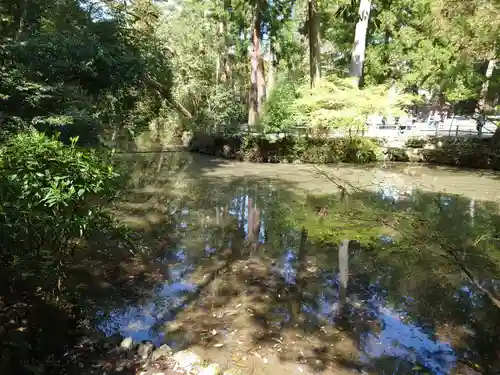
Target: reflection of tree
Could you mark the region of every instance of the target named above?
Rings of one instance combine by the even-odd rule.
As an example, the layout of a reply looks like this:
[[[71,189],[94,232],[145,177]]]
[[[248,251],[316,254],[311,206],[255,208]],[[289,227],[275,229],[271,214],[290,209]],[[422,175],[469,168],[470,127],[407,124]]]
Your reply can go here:
[[[307,240],[308,238],[306,229],[303,226],[300,233],[300,241],[297,253],[297,257],[296,262],[297,265],[296,270],[295,283],[291,289],[291,297],[290,299],[292,308],[291,309],[291,324],[299,324],[301,316],[301,311],[303,300],[303,294],[305,286],[306,266]]]
[[[248,195],[248,240],[256,245],[256,243],[259,239],[260,225],[261,223],[260,210],[255,201]]]
[[[340,303],[340,313],[342,314],[346,304],[347,294],[347,288],[349,272],[349,268],[348,264],[349,260],[349,240],[343,240],[340,244],[338,249],[339,263],[339,275]]]

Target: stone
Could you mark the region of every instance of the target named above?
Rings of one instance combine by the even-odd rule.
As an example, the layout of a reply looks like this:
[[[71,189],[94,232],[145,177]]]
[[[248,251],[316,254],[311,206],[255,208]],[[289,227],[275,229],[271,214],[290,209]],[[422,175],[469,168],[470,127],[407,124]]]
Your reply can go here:
[[[145,359],[149,357],[152,353],[155,348],[153,343],[148,341],[145,341],[138,346],[137,353],[142,359]]]
[[[203,361],[199,356],[190,350],[185,350],[177,352],[173,356],[173,358],[177,363],[179,367],[185,370],[189,370],[196,366],[196,365],[200,365],[204,362]]]
[[[221,371],[221,369],[219,365],[215,363],[213,363],[206,367],[202,368],[198,375],[219,375]]]
[[[128,338],[123,339],[120,344],[120,348],[125,350],[129,350],[132,349],[134,343],[132,338],[130,337],[126,337]]]
[[[168,345],[164,344],[165,345],[161,345],[158,349],[154,350],[151,356],[151,360],[153,361],[157,361],[159,359],[164,359],[170,357],[172,354],[172,350]]]
[[[166,330],[165,328],[166,333],[173,333],[178,331],[182,329],[182,323],[174,321],[167,325]]]

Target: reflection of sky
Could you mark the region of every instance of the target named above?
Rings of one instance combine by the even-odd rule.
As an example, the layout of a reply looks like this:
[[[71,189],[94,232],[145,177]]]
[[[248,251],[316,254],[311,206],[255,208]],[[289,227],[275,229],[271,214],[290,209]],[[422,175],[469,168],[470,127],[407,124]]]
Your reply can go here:
[[[419,363],[425,366],[436,374],[448,374],[454,366],[456,360],[456,356],[452,348],[449,344],[431,340],[428,335],[422,332],[421,328],[409,323],[404,323],[397,313],[386,307],[379,307],[377,318],[382,326],[381,332],[377,334],[372,332],[366,333],[362,339],[362,348],[366,361],[370,358],[393,357],[415,363]]]
[[[172,256],[176,262],[169,267],[170,281],[166,281],[158,288],[154,291],[154,295],[146,303],[111,312],[108,318],[99,328],[105,333],[110,335],[118,331],[123,337],[131,337],[136,341],[151,340],[160,345],[163,336],[161,332],[155,333],[151,328],[159,321],[166,322],[169,318],[168,313],[182,304],[186,294],[194,292],[197,286],[185,282],[185,276],[193,271],[193,266],[190,262],[183,248],[179,248],[174,251]]]
[[[388,306],[384,297],[385,293],[380,293],[380,287],[374,284],[367,287],[363,297],[352,295],[350,303],[351,318],[356,326],[356,320],[379,327],[376,333],[372,330],[361,334],[360,341],[362,354],[362,360],[368,363],[375,358],[392,357],[395,362],[404,361],[425,366],[435,374],[440,375],[448,374],[455,365],[457,358],[451,346],[446,342],[434,341],[431,337],[433,331],[402,321],[408,315],[404,312],[398,312]],[[333,319],[339,311],[338,277],[325,273],[321,279],[323,287],[316,296],[314,303],[302,303],[301,310],[312,318],[318,317],[333,323]],[[287,250],[281,261],[281,274],[287,282],[294,283],[296,271],[293,269],[295,257],[292,251]],[[356,297],[365,299],[354,301]],[[412,300],[411,296],[407,298],[408,302]]]
[[[289,249],[287,249],[284,254],[280,272],[287,284],[295,284],[296,280],[296,272],[293,263],[295,261],[296,257],[293,251]]]

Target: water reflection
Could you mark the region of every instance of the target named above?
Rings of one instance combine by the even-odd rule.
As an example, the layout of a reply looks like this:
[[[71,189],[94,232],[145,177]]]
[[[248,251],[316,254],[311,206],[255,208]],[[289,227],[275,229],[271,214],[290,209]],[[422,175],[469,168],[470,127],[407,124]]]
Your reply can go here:
[[[284,342],[288,330],[311,332],[336,350],[338,344],[333,337],[322,333],[333,327],[341,333],[344,341],[353,340],[350,363],[334,351],[320,360],[379,374],[408,374],[415,370],[439,375],[471,370],[494,374],[498,363],[497,345],[489,346],[498,331],[499,314],[477,284],[495,292],[494,274],[500,269],[494,235],[500,227],[500,221],[495,215],[496,206],[455,196],[429,195],[421,194],[412,187],[394,186],[382,181],[378,192],[364,192],[349,198],[349,204],[333,195],[305,200],[267,182],[253,185],[246,180],[227,186],[220,182],[192,188],[168,204],[182,208],[166,210],[180,237],[157,260],[168,267],[168,277],[145,298],[144,304],[111,312],[106,324],[107,334],[117,330],[138,340],[151,339],[156,342],[175,340],[162,328],[174,319],[190,323],[191,340],[205,340],[203,332],[209,330],[209,324],[222,324],[221,316],[250,300],[241,314],[247,314],[247,322],[255,321],[280,342]],[[208,286],[184,317],[178,314],[188,295],[199,291],[199,272],[204,273],[213,260],[219,257],[229,258],[228,271],[220,273],[211,284],[220,283],[222,287]],[[191,316],[197,309],[202,317],[216,316],[215,322],[209,323]],[[464,263],[474,279],[465,275],[458,262]],[[232,318],[223,326],[226,331],[239,320]],[[373,230],[374,217],[379,225]]]

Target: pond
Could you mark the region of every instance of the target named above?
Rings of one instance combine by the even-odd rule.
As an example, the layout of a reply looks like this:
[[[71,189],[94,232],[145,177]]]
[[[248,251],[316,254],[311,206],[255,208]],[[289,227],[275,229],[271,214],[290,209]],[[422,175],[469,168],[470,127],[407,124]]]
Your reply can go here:
[[[147,238],[150,250],[147,255],[151,266],[159,276],[155,286],[143,288],[141,300],[108,310],[103,305],[100,329],[110,335],[117,332],[135,339],[169,343],[174,349],[192,348],[203,357],[219,363],[224,367],[239,368],[242,374],[413,374],[494,374],[500,369],[500,286],[497,278],[500,268],[500,217],[499,212],[500,179],[495,173],[399,164],[395,165],[318,167],[298,164],[248,164],[182,153],[124,155],[124,163],[130,171],[130,190],[115,209],[119,217]]]

